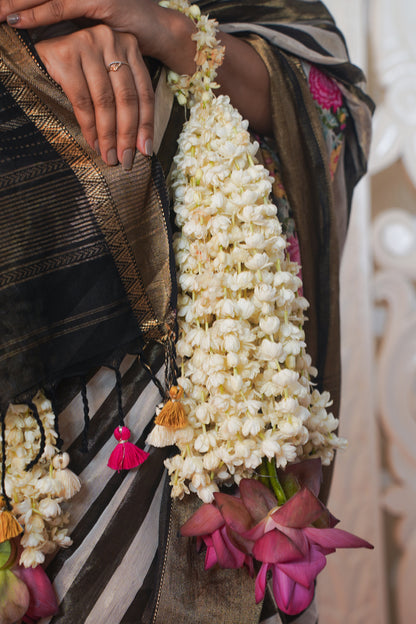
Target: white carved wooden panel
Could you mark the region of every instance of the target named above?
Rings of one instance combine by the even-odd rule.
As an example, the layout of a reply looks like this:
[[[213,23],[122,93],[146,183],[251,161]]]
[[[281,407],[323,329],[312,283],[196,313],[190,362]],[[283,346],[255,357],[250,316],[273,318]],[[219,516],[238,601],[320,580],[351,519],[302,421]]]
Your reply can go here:
[[[401,158],[414,185],[416,186],[416,39],[415,35],[416,21],[416,3],[412,0],[370,0],[370,33],[372,48],[374,55],[374,67],[379,85],[385,90],[383,99],[378,101],[374,121],[374,131],[370,172],[376,173],[386,168],[399,158]]]
[[[327,4],[345,34],[353,61],[372,72],[373,97],[378,105],[374,120],[374,134],[369,176],[356,192],[350,230],[342,268],[343,396],[341,432],[350,439],[349,449],[337,458],[330,508],[342,519],[342,525],[369,539],[377,546],[374,552],[338,553],[331,558],[317,585],[322,624],[409,624],[416,621],[413,605],[416,572],[416,120],[416,1],[410,0],[327,0]],[[374,190],[373,197],[398,197],[391,204],[371,205],[370,188]],[[371,68],[367,67],[368,44],[371,46]],[[397,181],[392,172],[405,171]]]

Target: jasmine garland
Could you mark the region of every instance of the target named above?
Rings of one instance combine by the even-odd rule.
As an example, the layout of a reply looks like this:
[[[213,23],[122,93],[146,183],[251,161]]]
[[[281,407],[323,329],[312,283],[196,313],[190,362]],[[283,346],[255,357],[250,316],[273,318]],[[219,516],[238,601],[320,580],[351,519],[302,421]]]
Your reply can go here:
[[[36,456],[39,450],[41,436],[38,425],[28,405],[10,404],[5,419],[5,438],[7,446],[5,488],[13,506],[13,513],[24,529],[20,542],[22,549],[19,562],[26,567],[35,567],[45,561],[45,555],[54,552],[57,548],[70,546],[72,542],[68,535],[69,514],[63,511],[61,503],[69,499],[80,490],[79,478],[67,468],[69,458],[67,453],[60,453],[56,446],[57,434],[54,429],[55,418],[50,401],[40,391],[33,399],[45,432],[45,449],[39,461],[29,470],[25,469]]]
[[[215,45],[215,23],[199,16],[199,9],[182,2],[168,4],[187,13],[205,34],[202,39],[196,34],[198,71],[190,78],[173,76],[169,79],[181,102],[189,89],[192,93],[190,116],[180,136],[172,181],[177,226],[182,229],[174,241],[179,286],[178,309],[179,338],[177,347],[182,373],[178,381],[185,393],[183,401],[189,426],[173,432],[156,425],[148,441],[157,447],[175,443],[181,452],[165,462],[171,476],[172,496],[179,497],[194,491],[205,502],[211,502],[220,483],[239,483],[242,478],[251,477],[266,456],[279,467],[311,457],[320,457],[323,464],[330,464],[336,448],[344,447],[346,442],[335,434],[338,421],[326,410],[331,404],[329,393],[314,389],[311,379],[316,373],[306,349],[303,327],[307,302],[300,292],[299,265],[290,261],[276,208],[270,200],[272,179],[265,168],[256,161],[257,143],[251,141],[248,126],[226,96],[214,97],[215,65],[222,55],[210,51]]]

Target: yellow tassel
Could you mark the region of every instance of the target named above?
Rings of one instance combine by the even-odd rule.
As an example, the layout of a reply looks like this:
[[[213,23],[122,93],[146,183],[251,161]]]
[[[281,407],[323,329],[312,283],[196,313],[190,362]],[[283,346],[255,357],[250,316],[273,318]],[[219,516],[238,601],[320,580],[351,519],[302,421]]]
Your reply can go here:
[[[9,510],[3,509],[0,513],[0,543],[2,543],[20,535],[23,531],[23,529],[17,520]],[[0,503],[5,504],[4,498],[0,496]]]
[[[155,419],[155,424],[174,430],[184,428],[187,424],[186,414],[183,406],[180,401],[183,395],[183,389],[179,386],[172,386],[169,391],[169,399]]]

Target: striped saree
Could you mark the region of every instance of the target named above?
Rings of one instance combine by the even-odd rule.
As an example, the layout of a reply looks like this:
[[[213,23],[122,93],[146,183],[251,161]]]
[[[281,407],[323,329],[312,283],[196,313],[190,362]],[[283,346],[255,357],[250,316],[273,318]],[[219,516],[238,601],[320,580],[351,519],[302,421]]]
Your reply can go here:
[[[88,623],[196,624],[316,623],[315,605],[295,619],[277,614],[271,597],[258,607],[254,603],[254,583],[244,570],[203,570],[203,555],[195,553],[195,544],[178,537],[178,528],[199,503],[192,499],[171,503],[162,462],[170,449],[149,449],[150,457],[139,469],[115,474],[106,465],[113,446],[112,433],[119,420],[114,368],[121,372],[124,415],[134,441],[143,447],[160,394],[148,371],[157,372],[163,383],[164,339],[174,327],[175,298],[167,194],[163,178],[168,176],[184,115],[167,91],[160,67],[153,72],[156,95],[156,159],[137,156],[131,173],[104,166],[81,137],[66,98],[41,67],[28,38],[16,34],[2,24],[0,32],[0,113],[1,137],[0,182],[1,227],[0,268],[2,410],[10,400],[28,399],[39,386],[54,390],[60,434],[71,456],[71,469],[80,475],[84,487],[70,504],[73,546],[56,554],[46,567],[59,596],[60,612],[49,621],[59,624]],[[262,57],[271,75],[274,127],[274,147],[279,159],[282,179],[299,236],[305,292],[312,305],[306,329],[309,349],[320,371],[319,386],[331,390],[337,411],[339,399],[338,272],[353,187],[366,170],[371,104],[361,90],[362,73],[349,63],[345,44],[323,4],[311,0],[238,2],[201,0],[198,5],[219,21],[223,30],[245,38]],[[340,160],[334,176],[330,175],[330,158],[320,119],[305,77],[304,62],[317,66],[336,81],[348,112]],[[89,406],[88,453],[82,451],[85,428],[82,386],[85,382]]]

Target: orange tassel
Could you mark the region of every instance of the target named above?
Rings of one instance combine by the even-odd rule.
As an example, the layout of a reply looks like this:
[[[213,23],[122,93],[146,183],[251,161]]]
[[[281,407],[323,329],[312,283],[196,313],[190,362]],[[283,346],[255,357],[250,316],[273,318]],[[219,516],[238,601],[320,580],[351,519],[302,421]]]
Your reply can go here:
[[[186,414],[184,407],[180,401],[183,395],[183,389],[179,386],[172,386],[169,391],[169,399],[155,419],[155,424],[174,430],[184,428],[187,424]]]
[[[0,513],[0,543],[10,540],[19,535],[23,532],[23,529],[17,520],[9,510],[3,509]],[[5,507],[5,502],[3,497],[0,497],[0,501]]]

